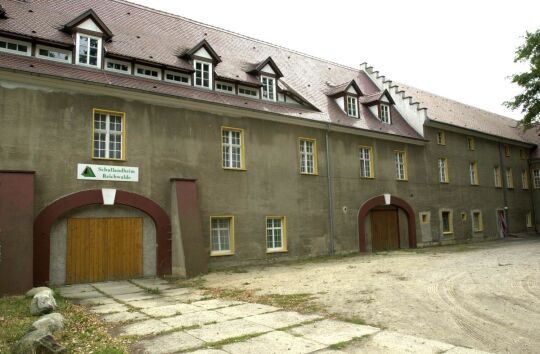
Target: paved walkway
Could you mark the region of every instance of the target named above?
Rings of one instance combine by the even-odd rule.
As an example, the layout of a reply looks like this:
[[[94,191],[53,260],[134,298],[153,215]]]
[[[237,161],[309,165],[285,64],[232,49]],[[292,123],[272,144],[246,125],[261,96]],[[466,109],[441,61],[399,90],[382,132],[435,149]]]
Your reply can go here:
[[[209,298],[200,290],[191,288],[178,288],[162,279],[142,279],[138,280],[109,282],[66,286],[58,289],[61,295],[77,303],[91,305],[91,311],[100,315],[102,319],[115,325],[114,336],[137,336],[132,353],[172,353],[181,352],[203,354],[248,353],[260,354],[281,353],[297,354],[306,353],[332,354],[347,353],[438,353],[459,354],[486,353],[440,342],[404,335],[374,327],[327,319],[317,315],[309,315],[283,310],[276,307],[260,304]]]

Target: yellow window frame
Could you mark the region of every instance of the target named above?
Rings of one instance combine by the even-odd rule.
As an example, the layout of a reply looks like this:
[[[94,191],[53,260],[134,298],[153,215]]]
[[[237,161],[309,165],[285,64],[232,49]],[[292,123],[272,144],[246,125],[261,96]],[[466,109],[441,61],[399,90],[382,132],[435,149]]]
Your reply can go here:
[[[375,179],[375,175],[374,162],[375,159],[373,146],[361,145],[359,145],[358,147],[359,151],[361,149],[369,149],[370,163],[370,176],[364,177],[366,176],[360,176],[360,178],[365,179]]]
[[[475,149],[475,141],[474,137],[467,137],[467,147],[469,151],[474,151]]]
[[[210,256],[214,257],[215,256],[227,256],[234,255],[235,251],[235,217],[232,215],[211,215],[209,221],[209,226]],[[221,251],[212,251],[212,221],[215,219],[229,219],[229,250]]]
[[[126,134],[127,128],[126,113],[118,111],[96,108],[92,108],[92,120],[91,153],[92,159],[97,160],[123,161],[126,161]],[[94,145],[95,123],[95,117],[96,113],[99,113],[113,115],[120,115],[122,118],[122,145],[121,158],[96,157],[94,154]]]
[[[420,212],[419,217],[420,215],[420,220],[421,224],[430,224],[431,220],[431,212],[427,211],[428,212]]]
[[[506,170],[506,174],[507,188],[510,189],[514,189],[514,181],[512,168],[507,168]]]
[[[312,138],[300,137],[298,137],[298,161],[299,167],[298,169],[300,174],[305,175],[314,175],[314,176],[318,175],[318,159],[317,140]],[[313,173],[303,172],[302,173],[301,158],[301,145],[302,141],[308,141],[313,142]]]
[[[396,180],[399,181],[408,181],[408,155],[406,150],[394,150],[394,159],[398,153],[402,153],[403,155],[404,174],[404,178],[402,179],[397,178],[397,172],[396,175]],[[395,167],[397,168],[397,164]]]
[[[477,209],[471,211],[471,216],[472,226],[473,232],[481,232],[484,230],[483,215],[481,210]],[[475,214],[478,214],[478,227],[476,230],[475,227],[474,222]]]
[[[502,176],[500,166],[495,166],[494,169],[494,177],[495,187],[498,188],[502,188]]]
[[[446,144],[446,135],[444,131],[438,131],[437,134],[437,144],[440,145],[445,146]]]
[[[288,252],[288,248],[287,225],[287,218],[284,216],[266,216],[265,221],[265,237],[266,253],[283,253]],[[282,246],[281,248],[269,249],[267,246],[267,227],[268,219],[281,219],[282,223]]]
[[[451,209],[440,209],[439,215],[440,219],[440,224],[441,230],[443,235],[449,235],[454,233],[454,227],[453,222],[454,224],[453,215],[453,210]],[[449,212],[449,231],[444,231],[444,228],[443,213]]]
[[[504,147],[505,156],[508,157],[510,157],[510,146],[507,144],[505,144]]]
[[[222,168],[226,170],[245,171],[247,170],[246,165],[246,155],[245,140],[244,136],[245,134],[245,130],[240,128],[236,128],[227,126],[221,126],[220,141],[220,146],[221,150],[220,152],[221,156]],[[240,133],[240,140],[241,148],[240,155],[241,153],[240,160],[240,164],[241,164],[240,168],[230,167],[224,166],[223,151],[224,146],[223,139],[223,131],[234,131]]]
[[[470,184],[474,186],[478,186],[479,184],[478,164],[478,163],[476,162],[478,161],[472,161],[469,163],[473,165],[473,168],[475,179],[474,181],[469,181],[471,182]],[[470,166],[469,167],[470,169]]]
[[[533,226],[533,221],[532,212],[533,211],[529,210],[526,215],[526,227],[528,228],[532,228]]]

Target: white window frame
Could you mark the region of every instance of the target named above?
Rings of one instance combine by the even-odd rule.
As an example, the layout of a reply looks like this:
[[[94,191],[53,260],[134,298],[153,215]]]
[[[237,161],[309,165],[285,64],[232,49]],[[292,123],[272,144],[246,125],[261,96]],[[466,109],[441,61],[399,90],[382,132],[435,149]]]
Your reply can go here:
[[[360,171],[360,177],[367,179],[374,179],[374,165],[373,148],[370,146],[360,146],[359,149]]]
[[[132,65],[130,62],[126,61],[118,60],[109,58],[105,58],[104,70],[109,71],[124,74],[128,74],[128,75],[132,73]],[[112,68],[108,68],[107,65],[109,62],[115,64],[123,65],[127,65],[129,70],[125,71],[124,71]]]
[[[101,69],[102,59],[102,38],[85,34],[86,33],[77,33],[76,36],[76,49],[75,53],[76,57],[75,63],[78,65],[94,68],[97,68]],[[81,35],[90,39],[94,39],[98,41],[97,50],[97,61],[96,65],[92,65],[88,63],[84,63],[79,61],[79,51],[80,49]]]
[[[259,98],[259,91],[256,89],[250,87],[244,86],[239,86],[238,89],[238,95],[240,96],[252,98]],[[245,94],[246,93],[241,93],[240,90],[248,90],[255,93],[255,95]]]
[[[134,75],[140,77],[146,78],[154,80],[161,80],[162,78],[162,71],[160,68],[149,66],[138,64],[136,64],[134,70]],[[144,70],[148,70],[157,71],[158,76],[156,77],[148,75],[143,74],[139,74],[137,71],[139,68]]]
[[[514,183],[513,172],[512,168],[507,168],[505,172],[506,184],[507,189],[514,189]]]
[[[448,159],[446,158],[439,158],[438,161],[439,183],[449,183],[448,164]]]
[[[164,81],[173,83],[181,85],[191,85],[191,75],[178,72],[177,71],[165,70],[164,77]],[[167,75],[171,75],[180,77],[188,79],[187,80],[187,82],[183,82],[172,79],[167,78]]]
[[[92,147],[92,158],[95,159],[118,160],[125,160],[125,139],[126,135],[125,122],[125,114],[122,112],[114,112],[98,110],[94,110],[93,113],[92,128],[93,126]],[[111,157],[110,140],[111,135],[120,136],[120,157]],[[100,134],[105,134],[105,142],[104,140],[105,148],[105,157],[96,156],[95,151],[95,146],[96,142],[101,142],[101,140],[96,140],[95,133]],[[121,131],[111,130],[110,127],[110,120],[111,116],[120,117],[121,121]],[[106,117],[104,130],[96,128],[96,114],[104,115]]]
[[[527,171],[527,169],[523,169],[522,172],[521,176],[522,182],[522,189],[524,190],[528,190],[529,188],[529,177]]]
[[[261,76],[260,80],[262,85],[261,90],[261,95],[262,99],[270,101],[276,101],[276,80],[274,77],[266,76]]]
[[[222,127],[221,132],[222,158],[222,167],[225,169],[241,170],[245,170],[244,142],[244,130],[235,128],[226,127]],[[237,144],[233,142],[233,133],[239,133],[239,143]],[[234,159],[232,158],[238,155],[238,166],[232,163]],[[224,142],[225,138],[227,138],[227,142]]]
[[[300,174],[306,174],[315,175],[318,173],[317,168],[317,147],[315,139],[299,138],[300,167]],[[312,147],[310,152],[308,148],[309,144]]]
[[[234,253],[234,216],[210,216],[210,256],[223,256],[235,254]],[[226,229],[228,236],[228,249],[221,249],[221,244],[219,249],[214,249],[214,236],[221,237],[221,233]],[[214,227],[214,220],[228,220],[228,228]]]
[[[72,51],[54,47],[53,47],[41,45],[37,45],[36,47],[36,51],[35,53],[36,57],[59,62],[66,63],[71,63],[72,61]],[[38,52],[42,49],[49,51],[52,51],[60,53],[67,55],[67,60],[60,59],[42,55]]]
[[[346,111],[347,115],[351,117],[357,118],[359,117],[358,112],[358,98],[350,95],[346,95]]]
[[[211,62],[199,60],[194,60],[193,63],[193,68],[196,70],[193,74],[193,83],[195,87],[197,87],[207,89],[212,89],[213,87],[213,66]],[[208,65],[208,86],[204,86],[204,65]],[[201,64],[201,68],[200,72],[202,73],[201,81],[201,85],[197,84],[197,75],[198,71],[197,68],[197,64]]]
[[[500,166],[495,166],[493,170],[494,174],[494,186],[497,188],[501,188],[503,187],[502,183],[502,179],[501,170]]]
[[[388,124],[392,124],[390,112],[390,105],[383,103],[381,103],[380,106],[380,114],[381,114],[380,118],[382,123]]]
[[[534,189],[539,189],[540,187],[540,170],[538,169],[533,169],[532,172],[533,181],[533,185]]]
[[[216,91],[231,94],[235,94],[235,85],[230,83],[220,81],[216,81],[215,84],[215,89]],[[218,88],[218,85],[225,86],[232,88],[232,90],[231,91],[222,89],[223,88]]]
[[[478,172],[477,161],[471,161],[469,164],[469,168],[470,184],[473,185],[479,185]]]
[[[22,41],[9,38],[5,37],[0,37],[0,41],[3,41],[7,43],[12,43],[17,45],[17,47],[20,45],[26,46],[27,48],[26,52],[5,48],[0,48],[0,51],[14,54],[27,56],[31,56],[31,52],[32,44],[29,42]]]
[[[407,168],[407,156],[406,151],[397,151],[397,149],[394,153],[395,157],[396,179],[400,181],[405,181],[408,179]]]
[[[283,252],[287,252],[287,239],[286,222],[286,218],[282,216],[266,216],[266,245],[267,253]],[[281,247],[275,247],[276,243],[276,236],[278,230],[281,243]],[[269,235],[272,240],[272,247],[269,247]],[[275,221],[279,219],[279,226],[275,226]],[[272,221],[272,225],[269,225],[269,221]]]

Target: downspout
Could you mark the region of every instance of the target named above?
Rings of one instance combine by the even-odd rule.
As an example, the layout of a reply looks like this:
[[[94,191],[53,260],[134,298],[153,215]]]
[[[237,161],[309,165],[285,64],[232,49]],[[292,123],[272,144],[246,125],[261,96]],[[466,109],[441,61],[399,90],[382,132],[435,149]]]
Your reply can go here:
[[[333,199],[333,190],[331,172],[331,161],[330,148],[329,133],[330,127],[329,124],[325,133],[326,160],[327,174],[328,210],[329,236],[328,245],[328,249],[329,255],[334,255],[335,252],[334,247],[334,222]]]
[[[531,173],[532,169],[532,160],[529,158],[527,161],[528,165],[527,166],[527,172],[526,170],[529,185],[529,189],[531,194],[531,204],[532,220],[534,227],[535,232],[538,233],[539,231],[537,227],[536,217],[535,204],[535,195],[534,190],[535,192],[534,181],[534,177]],[[529,176],[531,177],[533,178],[529,178]]]
[[[507,189],[508,191],[507,178],[507,172],[504,163],[502,148],[502,143],[499,143],[499,155],[501,170],[501,177],[503,184],[502,183],[503,189],[503,193],[504,213],[506,221],[507,231],[506,229],[505,237],[508,237],[509,232],[510,228],[509,223],[509,218],[508,214],[509,210],[508,206]]]

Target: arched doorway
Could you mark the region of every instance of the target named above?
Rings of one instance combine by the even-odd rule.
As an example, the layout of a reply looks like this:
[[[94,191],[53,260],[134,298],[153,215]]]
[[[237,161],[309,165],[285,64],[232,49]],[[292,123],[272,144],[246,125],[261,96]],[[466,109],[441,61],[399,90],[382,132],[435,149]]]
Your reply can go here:
[[[104,204],[102,189],[94,189],[75,193],[61,198],[52,203],[41,211],[34,222],[34,238],[33,242],[34,248],[34,262],[33,267],[34,285],[44,285],[49,281],[50,269],[50,249],[51,229],[56,220],[72,210],[84,206]],[[161,276],[171,273],[171,226],[169,217],[159,205],[150,199],[140,195],[133,193],[117,190],[115,194],[114,205],[121,205],[135,208],[145,213],[152,218],[155,225],[156,251],[156,274]]]
[[[415,216],[412,207],[405,201],[400,198],[386,194],[372,198],[364,203],[359,210],[358,217],[358,222],[359,244],[360,252],[367,252],[366,227],[366,218],[369,212],[374,210],[377,214],[377,220],[381,223],[392,223],[389,227],[390,229],[394,228],[397,221],[397,209],[402,209],[407,219],[408,244],[410,248],[417,248],[416,235],[416,227]],[[394,214],[396,218],[394,221]]]

